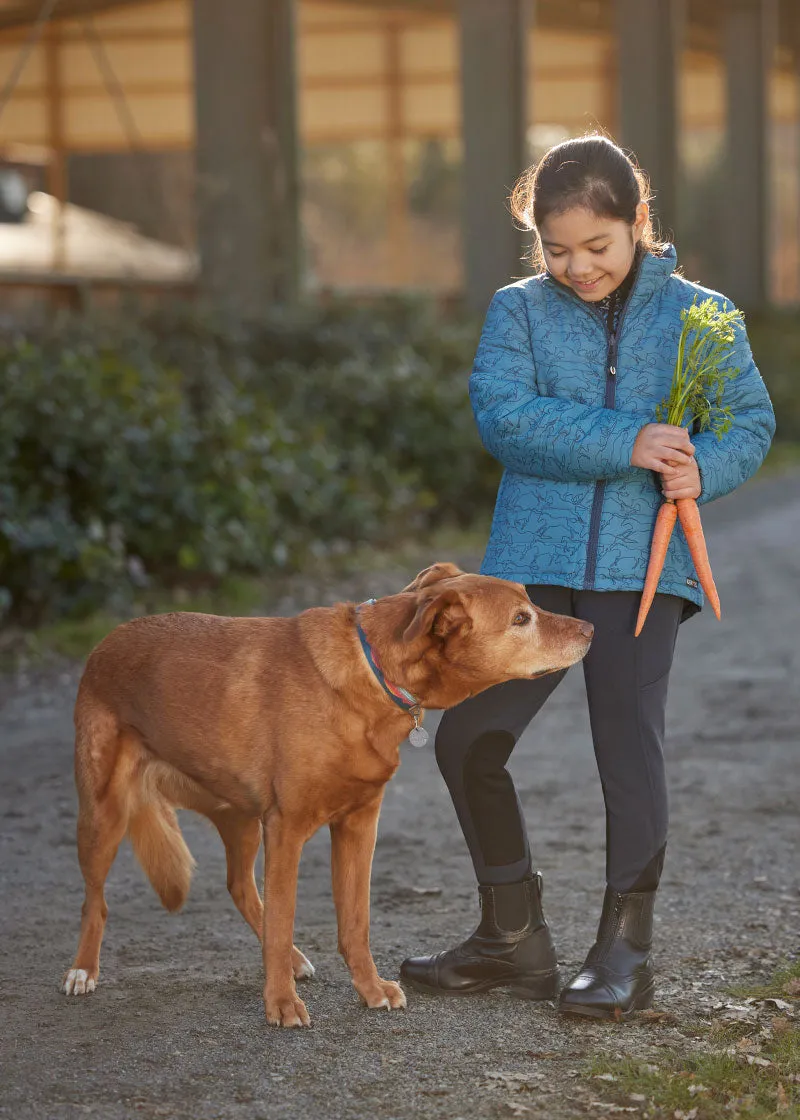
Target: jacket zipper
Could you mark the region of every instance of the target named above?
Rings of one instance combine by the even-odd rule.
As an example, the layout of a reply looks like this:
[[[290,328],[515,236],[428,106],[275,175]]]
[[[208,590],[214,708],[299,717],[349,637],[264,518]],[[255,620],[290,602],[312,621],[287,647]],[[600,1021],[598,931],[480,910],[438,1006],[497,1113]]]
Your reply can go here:
[[[630,291],[621,311],[616,331],[606,329],[607,344],[604,407],[613,410],[615,406],[618,346],[625,319],[641,273],[641,261]],[[595,581],[600,527],[606,480],[598,480],[595,484],[595,489],[590,517],[586,564],[585,568],[583,586],[586,591],[592,589]]]
[[[592,508],[590,517],[586,564],[583,583],[584,589],[592,589],[595,580],[600,526],[606,480],[598,480],[595,484]],[[604,408],[614,409],[616,390],[616,366],[617,338],[622,320],[621,315],[617,331],[609,335],[607,354]]]

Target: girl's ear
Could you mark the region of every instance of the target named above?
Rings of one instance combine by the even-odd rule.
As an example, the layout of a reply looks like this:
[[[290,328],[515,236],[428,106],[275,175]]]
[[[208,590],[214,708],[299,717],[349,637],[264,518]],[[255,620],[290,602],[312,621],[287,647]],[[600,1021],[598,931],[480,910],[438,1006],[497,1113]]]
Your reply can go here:
[[[637,205],[635,221],[633,227],[634,237],[634,241],[638,243],[642,237],[650,216],[649,205],[645,202],[641,202]]]

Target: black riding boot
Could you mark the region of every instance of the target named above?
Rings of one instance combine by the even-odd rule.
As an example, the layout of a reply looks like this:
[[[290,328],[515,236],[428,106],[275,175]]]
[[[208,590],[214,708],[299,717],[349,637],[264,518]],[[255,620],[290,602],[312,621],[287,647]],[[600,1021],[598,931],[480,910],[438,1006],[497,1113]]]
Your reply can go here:
[[[582,970],[560,993],[560,1010],[565,1012],[601,1018],[626,1019],[635,1011],[649,1007],[652,1002],[655,984],[653,964],[650,955],[655,891],[620,894],[609,887],[606,891],[596,942],[591,949]]]
[[[417,988],[433,994],[472,994],[499,987],[509,987],[514,995],[530,999],[555,999],[558,993],[559,971],[549,929],[542,913],[541,901],[542,877],[538,872],[532,878],[515,884],[479,886],[481,921],[472,936],[455,948],[431,956],[405,959],[401,966],[401,977]]]

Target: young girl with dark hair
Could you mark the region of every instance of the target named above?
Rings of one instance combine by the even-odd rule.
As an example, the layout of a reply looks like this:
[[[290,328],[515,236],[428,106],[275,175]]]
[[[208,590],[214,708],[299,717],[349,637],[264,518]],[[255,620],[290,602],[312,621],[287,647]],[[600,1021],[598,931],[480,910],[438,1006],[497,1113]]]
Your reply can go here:
[[[682,323],[681,310],[713,293],[677,275],[675,249],[652,239],[646,178],[616,145],[598,135],[558,144],[521,180],[511,197],[514,215],[536,234],[535,254],[544,271],[497,291],[489,308],[470,381],[471,400],[482,442],[504,468],[482,573],[524,583],[537,607],[593,622],[595,638],[583,663],[592,735],[606,809],[606,891],[597,937],[580,972],[559,993],[562,1011],[618,1019],[650,1005],[655,990],[651,948],[653,908],[667,841],[667,801],[663,747],[667,686],[679,624],[701,607],[703,599],[683,533],[674,532],[654,602],[640,638],[633,637],[656,515],[663,498],[710,501],[740,486],[762,463],[774,431],[774,414],[743,329],[737,335],[732,362],[741,371],[727,386],[724,403],[733,411],[733,426],[722,438],[654,422],[657,404],[668,395]],[[542,876],[534,871],[519,801],[506,765],[517,740],[565,674],[560,672],[539,679],[511,681],[486,691],[443,715],[436,741],[436,759],[450,791],[477,875],[482,914],[477,931],[454,949],[404,961],[400,972],[412,985],[430,992],[467,994],[502,986],[533,1000],[556,998],[561,978],[541,904]]]

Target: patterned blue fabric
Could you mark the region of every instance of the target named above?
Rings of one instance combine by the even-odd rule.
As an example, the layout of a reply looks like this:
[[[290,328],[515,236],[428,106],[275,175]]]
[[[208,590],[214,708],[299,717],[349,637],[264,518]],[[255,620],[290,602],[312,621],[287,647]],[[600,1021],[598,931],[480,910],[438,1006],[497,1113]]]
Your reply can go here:
[[[598,590],[642,590],[656,513],[662,501],[658,475],[630,465],[633,444],[642,426],[655,420],[655,408],[669,391],[681,328],[680,310],[711,294],[729,309],[729,300],[675,274],[676,252],[671,246],[661,257],[645,254],[619,325],[616,355],[602,320],[578,297],[546,273],[515,283],[496,292],[489,308],[470,381],[470,396],[482,443],[504,468],[482,572],[510,580]],[[742,372],[727,385],[725,401],[734,414],[734,427],[720,440],[710,432],[693,436],[705,503],[730,492],[753,474],[764,459],[774,432],[774,415],[767,392],[753,359],[744,328],[735,343],[734,362]],[[658,591],[678,595],[700,606],[703,599],[682,530],[675,528]],[[608,376],[609,363],[616,367],[616,376]]]

